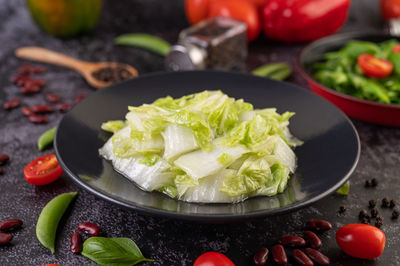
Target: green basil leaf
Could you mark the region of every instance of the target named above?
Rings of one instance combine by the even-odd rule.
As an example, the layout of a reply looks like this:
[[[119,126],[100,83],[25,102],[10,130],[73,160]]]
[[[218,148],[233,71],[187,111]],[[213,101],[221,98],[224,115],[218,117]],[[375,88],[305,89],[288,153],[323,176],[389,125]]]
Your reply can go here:
[[[144,261],[153,262],[154,260],[145,258],[142,254],[140,250],[137,246],[134,241],[128,238],[115,238],[95,237],[91,237],[85,241],[83,245],[83,249],[81,253],[84,256],[101,265],[120,266],[136,265],[137,264]]]

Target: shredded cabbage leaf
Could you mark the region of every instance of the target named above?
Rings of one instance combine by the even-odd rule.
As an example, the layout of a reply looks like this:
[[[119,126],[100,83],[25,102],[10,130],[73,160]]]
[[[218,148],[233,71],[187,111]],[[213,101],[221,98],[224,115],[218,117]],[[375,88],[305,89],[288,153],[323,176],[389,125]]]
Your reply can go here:
[[[286,187],[291,174],[295,172],[297,164],[293,148],[302,144],[289,130],[289,120],[295,113],[287,111],[280,115],[275,108],[257,109],[242,99],[235,99],[219,91],[205,91],[174,99],[170,96],[158,99],[152,103],[135,107],[129,105],[125,121],[120,120],[108,121],[101,125],[101,129],[114,133],[99,151],[100,155],[112,162],[114,169],[133,181],[141,188],[148,191],[156,190],[171,197],[190,202],[217,203],[226,202],[238,202],[254,196],[271,196],[282,192]]]

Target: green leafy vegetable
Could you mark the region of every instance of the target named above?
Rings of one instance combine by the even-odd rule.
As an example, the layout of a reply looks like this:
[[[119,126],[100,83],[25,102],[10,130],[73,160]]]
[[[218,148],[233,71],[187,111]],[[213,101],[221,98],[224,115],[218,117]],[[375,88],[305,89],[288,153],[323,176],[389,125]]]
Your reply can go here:
[[[324,85],[343,93],[359,98],[389,104],[400,104],[400,53],[393,53],[393,47],[400,43],[395,39],[379,43],[375,43],[363,41],[350,41],[343,47],[340,50],[326,53],[322,62],[317,62],[312,65],[313,77]],[[357,62],[358,57],[363,54],[371,54],[378,58],[389,60],[394,65],[394,70],[391,75],[385,78],[375,78],[365,75]]]
[[[204,91],[174,99],[169,96],[158,99],[151,104],[144,104],[140,106],[129,106],[125,121],[111,121],[103,124],[104,129],[112,131],[113,135],[98,152],[105,158],[112,161],[114,168],[146,190],[157,190],[172,197],[184,200],[200,202],[236,202],[255,195],[274,195],[283,191],[287,184],[290,174],[296,170],[296,156],[291,148],[301,145],[301,141],[292,136],[289,130],[289,120],[295,113],[289,112],[278,114],[276,108],[254,109],[252,105],[241,99],[235,99],[219,91]]]
[[[133,33],[129,34],[125,34],[118,37],[114,40],[117,45],[128,45],[137,47],[148,50],[152,52],[156,53],[162,56],[166,56],[170,50],[171,46],[168,42],[158,37],[152,35],[140,33]]]
[[[101,129],[103,129],[105,131],[112,132],[110,133],[115,133],[120,130],[126,126],[126,123],[124,121],[120,120],[113,120],[115,121],[110,121],[103,123],[102,122]]]
[[[135,265],[141,262],[153,262],[154,260],[145,258],[142,254],[140,250],[137,246],[134,241],[128,238],[115,238],[95,237],[91,237],[83,243],[83,248],[81,254],[86,257],[95,262],[101,265],[113,266],[128,266]]]
[[[285,63],[274,63],[270,64],[267,64],[259,67],[253,70],[252,73],[254,75],[264,77],[268,77],[272,79],[280,80],[284,80],[288,78],[291,74],[292,70],[289,64]]]
[[[336,191],[339,194],[344,195],[348,195],[350,190],[350,181],[347,181],[345,184]]]
[[[143,157],[140,161],[140,163],[144,164],[148,166],[154,166],[152,165],[156,164],[160,157],[156,154],[154,154],[147,156]]]

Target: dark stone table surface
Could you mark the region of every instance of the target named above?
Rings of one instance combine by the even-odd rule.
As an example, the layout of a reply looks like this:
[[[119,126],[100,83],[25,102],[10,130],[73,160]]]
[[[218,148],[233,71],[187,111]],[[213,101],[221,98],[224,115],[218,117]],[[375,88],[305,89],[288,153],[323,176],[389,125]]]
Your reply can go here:
[[[322,252],[330,257],[333,265],[400,265],[400,221],[391,221],[389,209],[380,211],[384,221],[383,230],[387,237],[386,247],[382,256],[375,260],[358,260],[345,255],[335,243],[335,230],[345,224],[358,222],[357,215],[361,208],[366,208],[369,199],[381,199],[385,196],[400,201],[400,129],[380,126],[353,120],[361,140],[361,155],[359,163],[351,178],[351,193],[347,196],[331,195],[308,207],[292,213],[243,223],[223,224],[199,224],[146,216],[119,207],[104,201],[79,188],[65,174],[54,184],[41,187],[32,186],[23,179],[23,167],[33,159],[52,150],[39,152],[36,147],[36,140],[40,134],[58,123],[63,115],[59,113],[51,113],[49,125],[32,125],[21,113],[19,109],[8,112],[0,108],[0,153],[8,153],[11,157],[10,163],[4,167],[4,174],[0,176],[0,219],[19,218],[25,222],[23,228],[15,233],[12,245],[0,247],[0,265],[43,265],[47,263],[58,263],[62,265],[94,265],[91,261],[82,256],[72,254],[69,250],[69,236],[80,222],[89,221],[99,224],[107,236],[130,237],[137,243],[145,256],[153,258],[155,262],[142,265],[191,265],[197,256],[204,252],[212,250],[227,254],[238,265],[252,265],[252,256],[259,247],[271,247],[283,233],[301,233],[305,221],[311,218],[323,218],[332,222],[334,229],[322,236],[323,243]],[[105,0],[101,20],[96,30],[90,35],[68,40],[61,40],[45,34],[34,25],[27,11],[23,0],[0,0],[0,104],[15,96],[21,97],[24,104],[45,103],[44,93],[22,98],[16,87],[9,79],[25,61],[16,59],[12,53],[17,47],[31,45],[47,47],[84,60],[126,62],[136,67],[141,74],[163,70],[163,58],[139,49],[113,46],[113,38],[125,32],[144,32],[158,35],[172,42],[176,40],[179,31],[187,26],[183,10],[183,1],[175,0],[162,1],[158,0]],[[79,191],[79,195],[68,216],[63,222],[56,241],[57,250],[54,255],[40,245],[35,236],[35,224],[42,208],[54,196],[67,191]],[[54,92],[60,95],[65,102],[72,102],[78,93],[95,93],[78,74],[62,68],[46,66],[47,72],[42,76],[47,82],[43,92]],[[248,69],[270,62],[285,61],[295,65],[296,56],[303,45],[293,45],[281,44],[261,38],[249,47]],[[379,29],[382,25],[376,0],[354,0],[350,19],[344,30]],[[365,179],[377,178],[380,184],[374,189],[364,189]],[[305,82],[296,70],[290,81],[306,88]],[[346,205],[348,209],[344,216],[337,213],[340,205]]]

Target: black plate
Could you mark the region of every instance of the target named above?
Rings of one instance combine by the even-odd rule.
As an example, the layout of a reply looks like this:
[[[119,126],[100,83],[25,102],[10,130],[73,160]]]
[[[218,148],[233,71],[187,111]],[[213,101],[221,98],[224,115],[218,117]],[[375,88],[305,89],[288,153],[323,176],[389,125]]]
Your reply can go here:
[[[249,75],[220,72],[205,71],[195,72],[164,73],[145,76],[117,84],[92,94],[71,110],[63,119],[58,127],[55,139],[55,148],[58,159],[65,172],[79,185],[98,196],[116,204],[144,213],[182,219],[206,222],[226,222],[278,214],[298,209],[318,200],[339,188],[347,180],[357,164],[360,148],[358,136],[352,124],[344,114],[330,103],[304,89],[285,83]],[[293,134],[305,142],[295,150],[298,160],[298,168],[285,192],[273,197],[257,197],[235,204],[197,204],[184,202],[172,199],[157,192],[144,192],[114,170],[109,162],[102,159],[98,154],[98,150],[105,142],[110,135],[100,129],[101,123],[108,120],[124,119],[129,104],[135,106],[151,102],[160,97],[168,95],[176,97],[205,90],[221,90],[230,96],[243,99],[253,104],[255,108],[276,107],[280,113],[289,110],[297,113],[291,120],[290,128]]]

